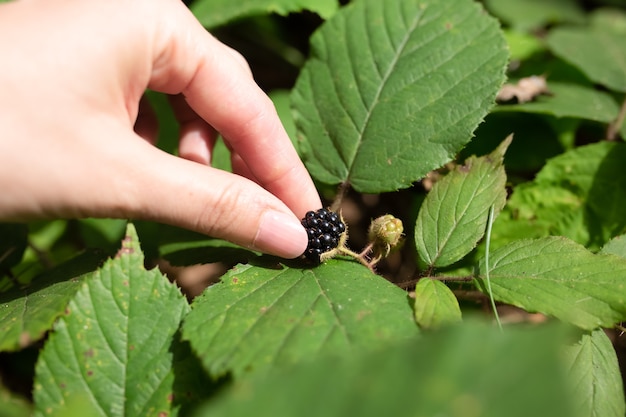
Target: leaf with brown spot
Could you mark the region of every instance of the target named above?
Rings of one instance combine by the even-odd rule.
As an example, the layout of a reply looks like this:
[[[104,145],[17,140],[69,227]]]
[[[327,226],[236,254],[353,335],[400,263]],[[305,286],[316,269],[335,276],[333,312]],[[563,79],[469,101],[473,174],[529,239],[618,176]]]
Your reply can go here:
[[[57,322],[38,359],[33,394],[37,416],[54,412],[62,416],[72,396],[83,396],[91,409],[97,410],[97,415],[109,417],[118,416],[176,415],[180,404],[172,404],[167,397],[177,390],[174,377],[178,366],[188,355],[178,337],[178,331],[182,318],[189,310],[189,305],[179,289],[156,269],[148,270],[144,269],[144,260],[134,228],[130,225],[122,249],[115,258],[108,261],[85,282],[71,300],[68,308],[71,314],[64,316]],[[184,380],[176,383],[184,385]]]

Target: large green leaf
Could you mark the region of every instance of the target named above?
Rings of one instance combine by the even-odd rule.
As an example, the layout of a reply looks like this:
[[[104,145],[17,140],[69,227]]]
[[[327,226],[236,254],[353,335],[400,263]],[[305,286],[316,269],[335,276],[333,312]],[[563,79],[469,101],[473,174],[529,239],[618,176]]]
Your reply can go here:
[[[585,16],[583,11],[576,0],[486,0],[486,5],[490,11],[517,30],[526,31],[539,28],[548,24],[569,22],[576,23],[580,23],[584,21]]]
[[[298,366],[284,372],[240,381],[222,397],[211,401],[194,416],[199,417],[225,416],[234,417],[266,417],[289,416],[312,417],[343,417],[348,416],[371,417],[389,416],[400,417],[459,416],[488,417],[551,417],[572,415],[557,359],[555,343],[560,339],[554,332],[508,330],[503,334],[493,327],[464,325],[431,334],[415,342],[381,348],[374,353],[357,353],[349,357],[332,358]]]
[[[594,26],[589,28],[573,27],[566,27],[556,28],[549,33],[547,40],[549,48],[558,56],[576,66],[582,71],[593,81],[616,91],[626,92],[626,32],[613,31],[603,27]]]
[[[40,339],[47,331],[51,329],[55,320],[62,315],[71,299],[79,288],[84,278],[104,262],[105,256],[100,251],[88,251],[35,278],[34,282],[30,286],[23,288],[16,288],[0,295],[0,351],[11,351],[20,349]]]
[[[449,161],[469,141],[472,132],[491,107],[497,91],[503,82],[507,56],[505,41],[496,21],[487,15],[477,3],[470,0],[426,1],[400,0],[359,0],[347,6],[329,20],[312,36],[310,57],[300,74],[292,94],[292,100],[301,142],[299,147],[309,171],[319,181],[330,184],[348,182],[358,191],[375,193],[407,187],[431,170]]]
[[[496,300],[520,307],[528,311],[539,312],[553,316],[587,330],[592,330],[600,326],[609,327],[626,319],[626,297],[623,289],[626,284],[626,260],[613,255],[593,254],[583,247],[569,240],[559,237],[548,237],[534,240],[519,240],[490,253],[490,278],[493,296]],[[476,279],[478,286],[483,292],[487,293],[485,278],[486,271],[484,258],[480,263],[479,275]]]
[[[175,336],[182,318],[189,311],[189,306],[179,290],[155,269],[148,271],[142,266],[144,261],[134,229],[131,224],[117,257],[108,261],[87,280],[68,305],[66,313],[56,324],[38,359],[34,389],[34,398],[38,416],[55,412],[62,413],[69,399],[78,397],[88,400],[90,409],[98,411],[99,416],[126,416],[171,415],[177,411],[174,390],[174,372],[175,352],[180,352]]]
[[[237,376],[249,371],[311,359],[319,355],[329,353],[341,354],[362,348],[378,346],[387,341],[414,337],[418,330],[405,292],[355,262],[332,260],[315,268],[309,269],[291,268],[280,264],[270,267],[239,265],[222,278],[222,282],[209,288],[192,303],[192,311],[184,321],[183,334],[212,375],[221,375],[230,372]]]
[[[443,282],[433,279],[424,278],[419,281],[415,289],[415,296],[414,307],[416,322],[423,328],[436,328],[461,321],[462,315],[458,302],[455,296],[452,292]]]
[[[574,389],[576,406],[576,416],[585,417],[591,416],[604,417],[623,417],[626,412],[622,379],[615,350],[610,340],[602,329],[599,329],[588,333],[583,333],[577,343],[567,347],[564,354],[568,369],[568,381]]]
[[[223,25],[233,20],[254,15],[273,13],[277,13],[283,15],[304,10],[309,10],[318,13],[322,18],[327,19],[338,9],[338,0],[239,0],[235,1],[229,0],[197,0],[192,4],[191,9],[194,14],[203,25],[208,28],[212,28]]]
[[[433,267],[447,266],[459,260],[473,249],[484,234],[490,207],[494,206],[495,214],[501,210],[506,200],[506,176],[502,162],[507,148],[511,141],[511,136],[489,155],[481,157],[472,156],[466,160],[464,165],[459,166],[453,171],[437,182],[427,196],[420,209],[415,227],[415,242],[420,259]]]

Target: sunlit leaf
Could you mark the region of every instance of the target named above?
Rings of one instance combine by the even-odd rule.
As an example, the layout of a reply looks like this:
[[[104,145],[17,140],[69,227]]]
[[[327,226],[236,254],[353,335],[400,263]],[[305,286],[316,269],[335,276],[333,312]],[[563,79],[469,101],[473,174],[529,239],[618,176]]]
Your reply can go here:
[[[362,0],[351,3],[325,23],[311,38],[311,55],[301,72],[292,95],[296,121],[300,134],[299,148],[312,175],[321,182],[329,184],[348,182],[358,191],[375,193],[407,187],[430,171],[449,161],[470,140],[472,132],[492,106],[496,93],[503,81],[507,57],[505,41],[496,21],[487,15],[477,3],[471,0],[425,1],[400,0],[396,1]]]
[[[510,136],[492,153],[483,157],[470,157],[465,162],[436,183],[428,194],[420,209],[415,227],[415,242],[420,259],[430,266],[447,266],[459,260],[473,249],[484,234],[490,207],[493,206],[497,214],[505,204],[506,196],[505,184],[506,176],[502,162],[507,148],[511,141]]]
[[[177,342],[176,334],[182,318],[189,310],[189,306],[179,290],[155,269],[145,270],[135,229],[130,225],[122,247],[115,258],[108,261],[83,284],[68,305],[66,313],[56,324],[39,357],[36,368],[34,399],[38,415],[63,412],[69,399],[78,397],[88,401],[90,410],[96,410],[99,416],[124,416],[173,415],[177,411],[174,390],[176,352],[182,351]]]
[[[539,312],[553,316],[587,330],[592,330],[600,326],[609,327],[626,319],[626,260],[612,255],[593,254],[583,247],[567,239],[558,237],[549,237],[533,240],[519,240],[490,253],[490,278],[493,296],[496,300],[517,306],[532,312]],[[485,280],[485,263],[482,259],[477,281],[479,288],[487,294]]]
[[[511,222],[522,223],[537,230],[541,229],[545,235],[563,235],[593,249],[598,249],[611,238],[626,232],[626,218],[623,214],[623,209],[626,205],[626,172],[623,168],[623,162],[626,158],[626,144],[619,142],[608,142],[604,142],[578,147],[550,160],[532,182],[517,186],[512,195],[505,210],[509,214],[494,225],[494,237],[511,227]]]

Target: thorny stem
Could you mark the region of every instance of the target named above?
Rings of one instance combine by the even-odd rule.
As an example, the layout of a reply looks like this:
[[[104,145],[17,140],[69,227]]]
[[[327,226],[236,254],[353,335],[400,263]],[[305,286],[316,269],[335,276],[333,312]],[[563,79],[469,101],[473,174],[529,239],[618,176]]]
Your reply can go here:
[[[609,141],[613,141],[617,138],[617,134],[621,127],[626,117],[626,97],[622,103],[619,113],[617,117],[614,121],[610,123],[607,129],[606,138]]]

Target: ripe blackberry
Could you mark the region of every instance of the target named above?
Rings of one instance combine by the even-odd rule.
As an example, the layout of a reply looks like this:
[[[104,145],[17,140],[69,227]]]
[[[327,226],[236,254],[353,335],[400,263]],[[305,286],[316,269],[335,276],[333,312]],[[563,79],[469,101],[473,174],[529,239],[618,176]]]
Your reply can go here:
[[[304,254],[306,258],[316,263],[320,263],[320,259],[321,255],[334,249],[339,245],[341,235],[346,231],[346,227],[338,214],[327,209],[323,208],[316,211],[309,211],[301,221],[302,225],[306,228],[309,238],[307,248]]]

